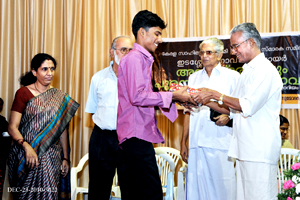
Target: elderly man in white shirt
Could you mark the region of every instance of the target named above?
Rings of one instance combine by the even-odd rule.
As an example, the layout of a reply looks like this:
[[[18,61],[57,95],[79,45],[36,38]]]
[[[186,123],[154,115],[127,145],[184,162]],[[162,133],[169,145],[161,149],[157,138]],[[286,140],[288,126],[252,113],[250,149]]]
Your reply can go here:
[[[239,62],[246,63],[243,67],[243,71],[234,92],[230,96],[216,91],[202,88],[202,91],[195,96],[194,100],[200,103],[204,103],[208,102],[212,99],[219,100],[230,108],[230,113],[233,117],[233,136],[229,150],[229,155],[237,159],[236,169],[237,177],[237,199],[242,200],[246,199],[251,200],[255,199],[268,200],[276,199],[278,190],[276,177],[278,160],[280,155],[281,141],[280,133],[278,128],[279,124],[279,116],[281,105],[281,100],[282,80],[276,68],[264,55],[260,50],[261,38],[259,33],[253,23],[242,23],[232,29],[230,41],[232,53],[237,56]],[[228,113],[224,107],[221,108],[215,103],[211,106],[223,113]]]
[[[118,75],[118,66],[122,57],[126,55],[132,49],[132,42],[129,36],[119,36],[114,39],[110,51],[110,55],[114,60],[110,62],[110,66],[96,73],[92,78],[88,97],[86,105],[85,112],[93,114],[92,118],[95,125],[90,139],[89,148],[89,192],[88,196],[89,200],[94,199],[110,199],[112,183],[117,168],[120,186],[122,189],[122,151],[119,147],[118,137],[116,131],[118,99],[117,79]]]
[[[225,126],[229,121],[228,115],[221,115],[216,118],[217,122],[211,121],[210,116],[211,111],[208,106],[204,105],[193,111],[186,114],[184,118],[183,135],[181,142],[181,155],[185,162],[188,162],[187,181],[187,200],[214,200],[218,199],[227,200],[231,200],[235,199],[236,182],[235,177],[234,162],[229,159],[228,152],[232,131],[231,127]],[[200,45],[200,57],[204,68],[196,72],[189,77],[188,86],[194,88],[208,88],[230,95],[234,89],[240,76],[238,72],[221,66],[220,61],[222,57],[224,48],[223,42],[216,38],[210,38],[203,41]],[[188,137],[189,139],[189,149],[188,152],[186,142]]]

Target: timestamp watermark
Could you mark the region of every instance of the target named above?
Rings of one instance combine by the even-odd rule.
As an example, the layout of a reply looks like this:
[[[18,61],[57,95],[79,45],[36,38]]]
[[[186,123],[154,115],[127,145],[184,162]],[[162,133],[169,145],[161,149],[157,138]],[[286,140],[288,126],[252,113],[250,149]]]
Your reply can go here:
[[[8,187],[7,190],[9,192],[52,192],[50,193],[54,192],[58,192],[58,191],[57,187]]]

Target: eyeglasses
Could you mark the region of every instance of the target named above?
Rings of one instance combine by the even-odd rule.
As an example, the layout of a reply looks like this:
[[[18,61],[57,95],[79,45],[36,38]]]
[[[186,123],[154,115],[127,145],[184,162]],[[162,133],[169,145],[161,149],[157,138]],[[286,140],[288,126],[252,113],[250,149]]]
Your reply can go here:
[[[212,51],[208,50],[210,51],[201,51],[199,52],[200,56],[203,56],[205,54],[208,56],[210,56],[215,53],[218,53],[213,51]]]
[[[230,46],[230,49],[233,50],[237,51],[238,47],[245,42],[246,42],[251,38],[249,38],[247,39],[242,42],[241,43]]]
[[[126,54],[131,50],[133,49],[131,48],[123,47],[119,49],[115,49],[115,50],[119,50],[122,54]]]

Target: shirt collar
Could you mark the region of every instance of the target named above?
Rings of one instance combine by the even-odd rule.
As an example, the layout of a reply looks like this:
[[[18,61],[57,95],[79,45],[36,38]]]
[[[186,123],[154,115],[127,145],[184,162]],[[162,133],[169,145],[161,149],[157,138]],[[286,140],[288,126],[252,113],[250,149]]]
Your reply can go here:
[[[216,72],[219,74],[221,73],[221,69],[222,67],[220,63],[220,61],[217,66],[214,68],[213,67],[212,74]],[[205,69],[205,68],[204,66],[202,73],[208,74],[207,73]]]
[[[113,70],[113,65],[114,61],[111,61],[110,64],[109,69],[110,73],[114,75],[116,78],[116,75]]]
[[[222,68],[222,67],[219,61],[218,65],[212,70],[218,72],[220,75]]]
[[[134,43],[133,45],[133,49],[135,49],[139,51],[146,57],[149,59],[154,60],[154,59],[150,52],[149,52],[143,47],[137,43]]]
[[[254,68],[260,65],[261,59],[265,58],[265,57],[264,53],[261,53],[259,54],[248,63],[246,63],[243,65],[243,69],[244,69],[248,66],[252,68]]]
[[[110,61],[110,66],[109,64],[110,71],[114,72],[113,71],[113,62],[115,61]]]

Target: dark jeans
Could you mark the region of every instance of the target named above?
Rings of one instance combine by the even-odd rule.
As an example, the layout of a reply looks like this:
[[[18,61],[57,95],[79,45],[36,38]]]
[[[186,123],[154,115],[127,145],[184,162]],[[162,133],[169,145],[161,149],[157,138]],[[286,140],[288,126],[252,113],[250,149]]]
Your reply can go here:
[[[89,189],[88,200],[109,200],[111,194],[111,190],[114,174],[115,176],[115,170],[117,169],[119,181],[120,189],[122,189],[122,171],[124,171],[122,166],[122,151],[119,147],[118,143],[118,139],[116,131],[104,130],[95,125],[90,139],[89,148]]]
[[[155,156],[155,152],[152,143],[136,138],[131,138],[124,141],[121,145],[123,149],[125,166],[126,174],[126,181],[123,187],[122,194],[122,200],[136,200],[140,199],[147,200],[162,200],[163,198],[161,181],[159,175],[158,169]]]

